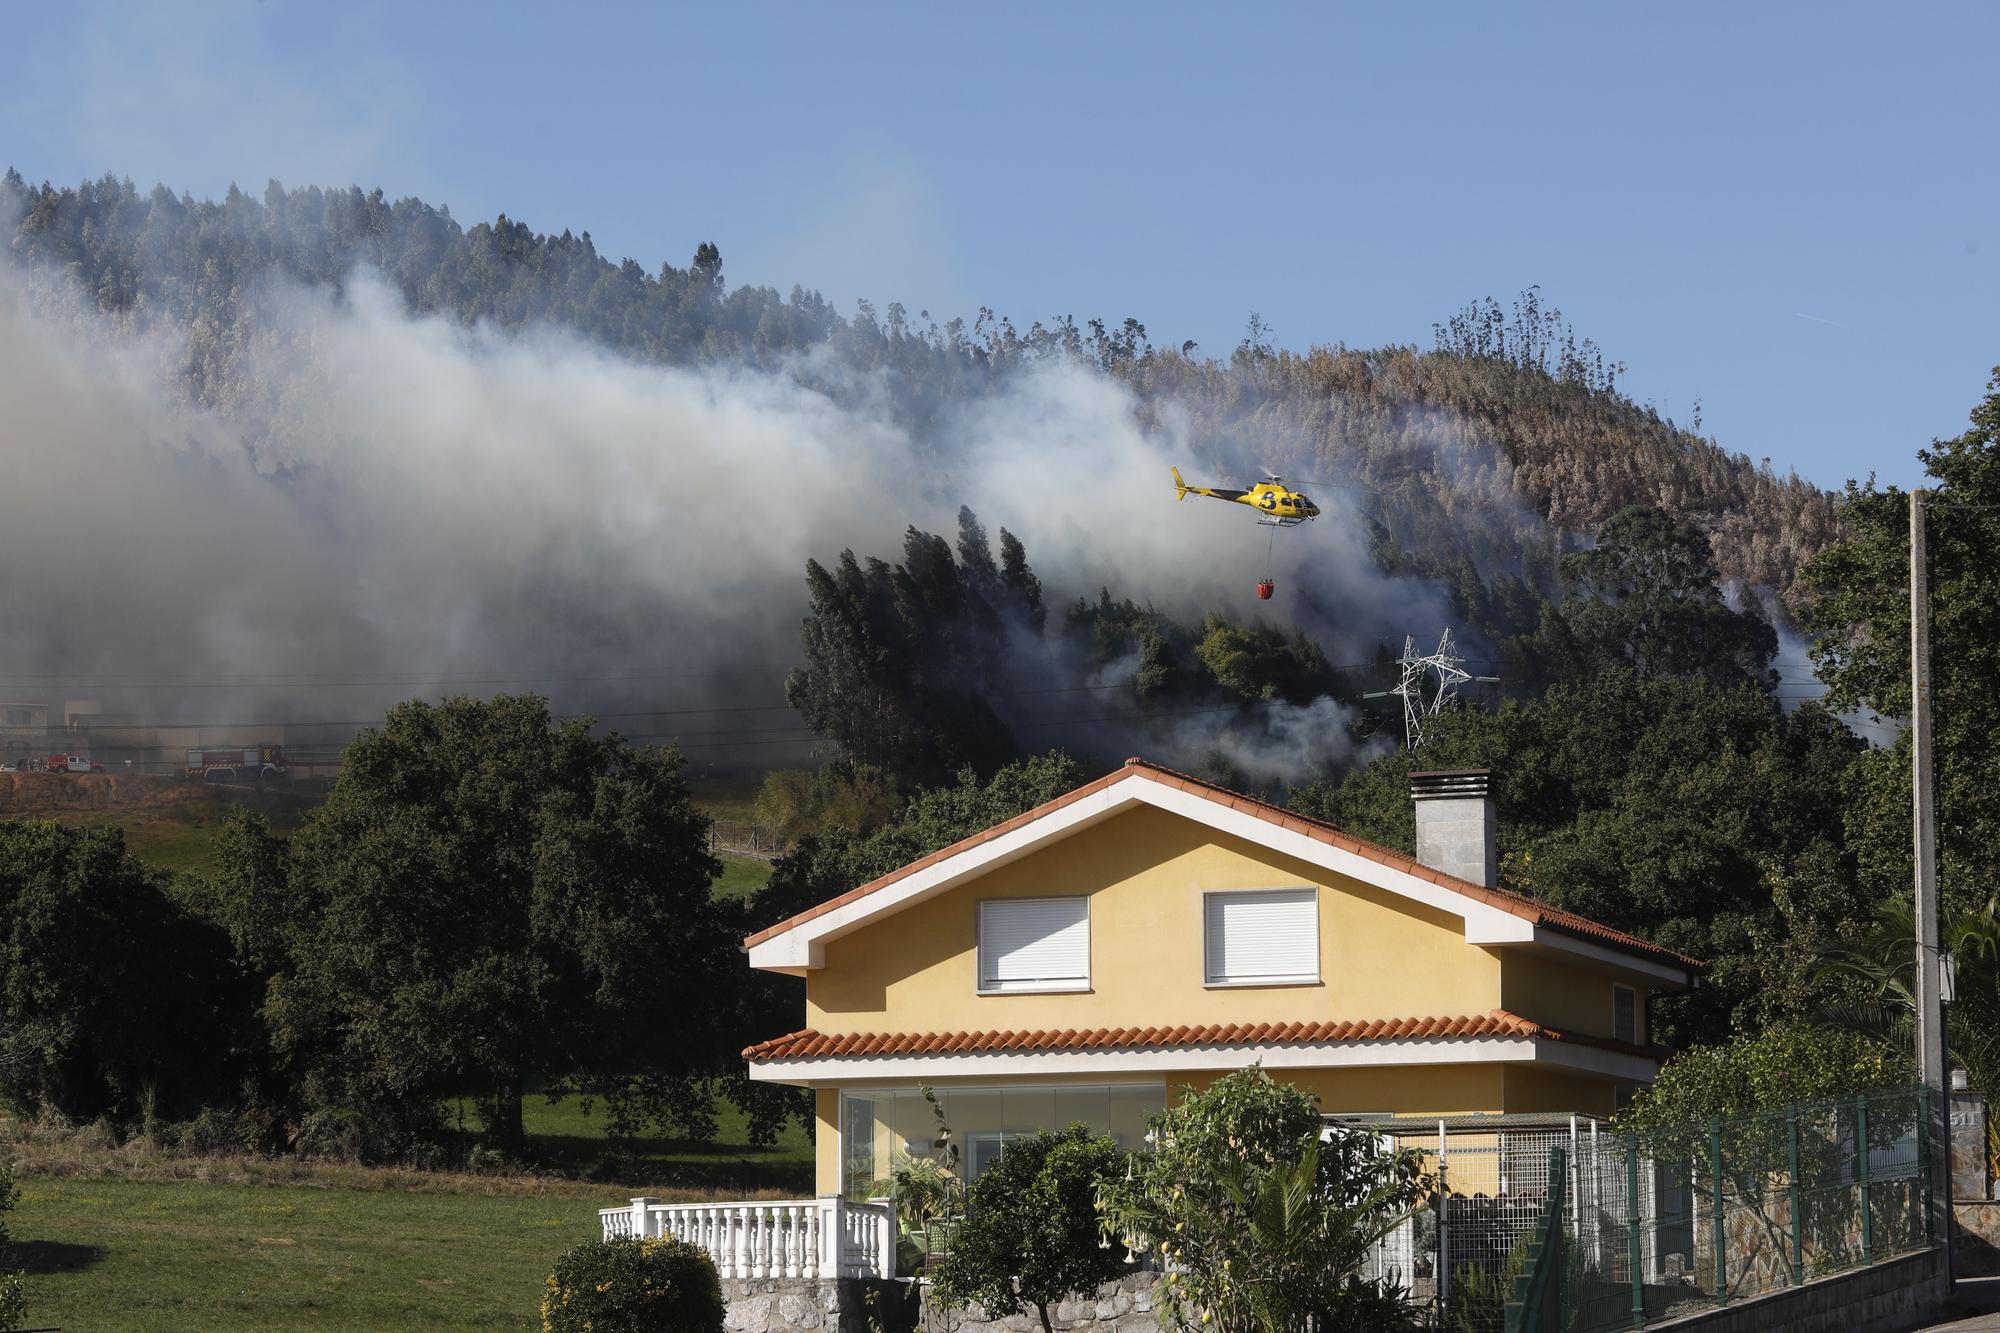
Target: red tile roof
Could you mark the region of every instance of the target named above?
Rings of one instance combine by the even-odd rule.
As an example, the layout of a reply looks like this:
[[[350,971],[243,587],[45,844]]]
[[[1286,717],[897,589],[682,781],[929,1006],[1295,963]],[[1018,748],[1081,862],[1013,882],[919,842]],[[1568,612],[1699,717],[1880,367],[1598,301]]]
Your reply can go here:
[[[745,938],[747,948],[888,887],[910,875],[1001,836],[1134,775],[1203,798],[1274,825],[1415,876],[1542,926],[1680,967],[1700,968],[1700,960],[1512,892],[1485,887],[1423,865],[1407,855],[1349,835],[1334,826],[1133,757],[1119,768],[1042,805],[949,846]]]
[[[752,1063],[812,1058],[1053,1052],[1286,1044],[1319,1045],[1393,1040],[1510,1037],[1561,1041],[1595,1046],[1656,1059],[1665,1053],[1657,1049],[1555,1030],[1501,1009],[1484,1015],[1433,1018],[1228,1024],[1224,1025],[972,1032],[822,1034],[809,1028],[752,1045],[742,1053]]]

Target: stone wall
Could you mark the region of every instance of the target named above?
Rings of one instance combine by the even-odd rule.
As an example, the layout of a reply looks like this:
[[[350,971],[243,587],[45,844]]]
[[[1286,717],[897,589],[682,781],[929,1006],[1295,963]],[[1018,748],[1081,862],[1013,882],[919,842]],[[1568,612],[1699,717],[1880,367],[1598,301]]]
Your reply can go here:
[[[1680,1319],[1648,1326],[1648,1333],[1862,1333],[1899,1333],[1925,1325],[1950,1297],[1942,1248],[1872,1265]]]
[[[1984,1093],[1958,1092],[1951,1095],[1950,1144],[1950,1159],[1953,1198],[1961,1200],[1989,1200],[1995,1197],[1994,1184],[1989,1167],[1988,1120],[1989,1110]]]
[[[2000,1275],[2000,1202],[1954,1202],[1955,1223],[1954,1270],[1956,1276],[1979,1277]]]
[[[720,1283],[725,1304],[725,1333],[786,1333],[791,1330],[843,1333],[899,1333],[914,1326],[917,1314],[913,1283],[907,1281],[851,1279],[819,1280],[774,1278],[770,1279],[723,1279]]]
[[[729,1333],[930,1333],[1042,1333],[1039,1319],[1032,1311],[992,1320],[978,1306],[964,1311],[944,1309],[932,1300],[930,1288],[907,1280],[724,1279],[721,1284],[726,1307],[725,1330]],[[1159,1333],[1160,1323],[1154,1313],[1153,1290],[1158,1275],[1138,1273],[1104,1285],[1091,1299],[1064,1301],[1050,1313],[1058,1333]]]
[[[1162,1325],[1154,1309],[1154,1290],[1159,1274],[1135,1273],[1106,1284],[1092,1298],[1064,1301],[1051,1311],[1051,1321],[1058,1333],[1158,1333]],[[929,1288],[924,1288],[921,1315],[925,1333],[1042,1333],[1039,1317],[1031,1311],[991,1320],[978,1306],[960,1312],[935,1307]]]

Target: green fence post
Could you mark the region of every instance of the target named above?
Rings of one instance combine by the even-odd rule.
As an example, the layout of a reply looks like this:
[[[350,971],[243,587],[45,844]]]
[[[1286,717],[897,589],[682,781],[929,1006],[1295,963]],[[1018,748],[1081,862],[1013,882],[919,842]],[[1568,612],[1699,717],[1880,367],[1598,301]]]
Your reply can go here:
[[[1713,1215],[1712,1226],[1712,1237],[1716,1279],[1716,1295],[1718,1304],[1726,1304],[1728,1300],[1724,1198],[1722,1176],[1721,1120],[1711,1119],[1710,1146]]]
[[[1641,1213],[1638,1189],[1638,1137],[1635,1133],[1627,1138],[1627,1163],[1628,1215],[1630,1223],[1628,1246],[1632,1293],[1632,1329],[1642,1328],[1645,1322],[1645,1311],[1643,1287],[1643,1261],[1640,1229]]]
[[[1858,1175],[1861,1198],[1861,1239],[1864,1265],[1873,1263],[1872,1226],[1872,1204],[1870,1186],[1870,1153],[1867,1124],[1867,1096],[1857,1095],[1855,1103],[1856,1134],[1858,1154]]]
[[[1791,1228],[1792,1232],[1792,1286],[1801,1285],[1803,1280],[1803,1202],[1800,1181],[1800,1137],[1797,1109],[1793,1107],[1787,1110]]]

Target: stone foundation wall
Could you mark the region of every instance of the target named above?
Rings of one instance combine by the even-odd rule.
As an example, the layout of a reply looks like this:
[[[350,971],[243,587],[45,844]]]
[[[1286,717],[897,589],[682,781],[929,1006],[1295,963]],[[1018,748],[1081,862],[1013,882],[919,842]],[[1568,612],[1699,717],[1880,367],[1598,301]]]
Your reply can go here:
[[[1956,1225],[1954,1253],[1954,1271],[1956,1276],[1977,1277],[2000,1275],[2000,1202],[1954,1202]]]
[[[1941,1248],[1880,1263],[1685,1318],[1648,1326],[1649,1330],[1701,1333],[1901,1333],[1927,1323],[1950,1295]]]
[[[787,1333],[790,1329],[818,1333],[870,1333],[871,1325],[882,1333],[895,1333],[912,1328],[916,1320],[915,1286],[907,1281],[884,1280],[724,1279],[720,1284],[725,1302],[725,1333]]]
[[[726,1310],[724,1327],[727,1333],[944,1333],[1042,1333],[1039,1318],[1031,1311],[993,1320],[977,1306],[965,1310],[947,1310],[933,1301],[930,1288],[908,1280],[724,1279],[721,1284]],[[1064,1301],[1050,1312],[1057,1333],[1159,1333],[1161,1325],[1154,1311],[1153,1291],[1158,1275],[1140,1273],[1106,1284],[1090,1299]]]
[[[1136,1273],[1103,1285],[1092,1298],[1064,1301],[1051,1310],[1051,1322],[1058,1333],[1158,1333],[1162,1326],[1154,1307],[1154,1289],[1159,1279],[1156,1273]],[[923,1289],[920,1312],[925,1333],[1042,1333],[1039,1318],[1032,1310],[992,1320],[977,1306],[960,1311],[942,1309],[933,1302],[929,1288]]]

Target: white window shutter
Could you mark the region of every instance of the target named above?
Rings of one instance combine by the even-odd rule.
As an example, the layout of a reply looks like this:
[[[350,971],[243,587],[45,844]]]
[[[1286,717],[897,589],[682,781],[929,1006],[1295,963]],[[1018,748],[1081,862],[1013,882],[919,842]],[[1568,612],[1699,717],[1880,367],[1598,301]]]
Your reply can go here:
[[[1207,984],[1281,983],[1319,980],[1319,943],[1317,891],[1310,889],[1215,892],[1205,895],[1205,963]]]
[[[992,899],[979,903],[979,990],[984,991],[1024,991],[1080,989],[1089,987],[1089,927],[1088,900],[1084,897]]]

